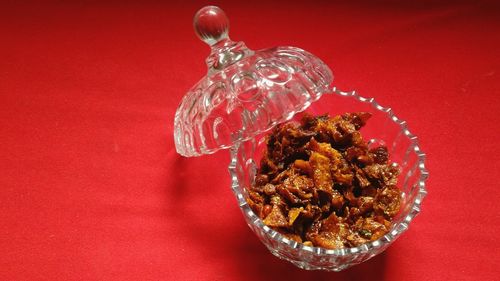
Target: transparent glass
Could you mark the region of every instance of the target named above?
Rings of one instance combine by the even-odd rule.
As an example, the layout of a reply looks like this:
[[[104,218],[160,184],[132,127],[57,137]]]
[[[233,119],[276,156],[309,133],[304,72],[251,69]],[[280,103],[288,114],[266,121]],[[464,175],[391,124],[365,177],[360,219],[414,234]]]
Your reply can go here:
[[[329,93],[325,93],[319,101],[308,107],[307,112],[317,115],[327,113],[332,116],[348,112],[366,111],[373,114],[366,126],[361,129],[364,139],[369,141],[370,145],[386,145],[389,151],[391,161],[398,163],[402,169],[397,184],[404,194],[400,213],[394,218],[391,230],[386,235],[375,241],[357,247],[331,250],[317,247],[305,246],[301,243],[290,240],[263,224],[262,220],[252,211],[246,201],[248,187],[252,185],[262,154],[265,148],[265,132],[255,138],[233,147],[231,151],[231,162],[229,166],[232,182],[232,188],[248,225],[273,255],[288,261],[301,268],[311,270],[318,270],[339,271],[367,260],[382,252],[402,234],[407,230],[414,217],[419,213],[422,201],[426,194],[425,183],[428,173],[425,167],[425,154],[419,149],[417,137],[408,130],[406,122],[398,118],[391,109],[380,105],[372,98],[364,98],[353,92],[344,92],[334,89]],[[295,115],[293,119],[299,120],[301,113]]]
[[[235,144],[252,138],[291,117],[297,112],[302,111],[319,98],[323,92],[327,91],[333,80],[332,72],[322,61],[310,53],[299,48],[284,46],[255,51],[248,49],[244,43],[231,41],[228,36],[229,22],[224,12],[217,7],[207,6],[198,11],[194,19],[195,30],[199,37],[211,47],[211,52],[206,61],[208,70],[207,75],[191,88],[184,97],[176,112],[174,123],[174,136],[177,153],[189,157],[213,153],[221,149],[230,148]]]
[[[250,227],[273,254],[292,263],[301,268],[339,271],[368,259],[382,252],[407,229],[410,223],[419,212],[422,200],[426,194],[425,183],[428,173],[425,167],[425,156],[420,150],[416,136],[410,133],[405,122],[395,116],[391,109],[383,107],[370,98],[363,98],[354,92],[348,93],[329,88],[334,78],[331,71],[319,58],[301,49],[292,47],[279,47],[255,51],[248,49],[243,42],[232,42],[229,37],[229,22],[225,13],[216,6],[205,6],[197,12],[193,21],[195,31],[199,38],[210,46],[211,52],[206,61],[208,69],[207,75],[191,88],[184,97],[176,112],[174,123],[174,134],[176,149],[179,154],[190,157],[213,153],[221,149],[231,148],[231,162],[229,168],[232,181],[232,187],[244,216]],[[378,240],[357,247],[332,250],[307,246],[288,239],[263,224],[262,220],[251,210],[246,201],[248,187],[252,185],[265,145],[265,134],[276,125],[293,118],[298,119],[304,110],[315,115],[328,113],[332,116],[348,112],[366,111],[374,114],[362,131],[363,135],[370,145],[387,145],[392,161],[400,165],[399,186],[404,194],[401,211],[394,219],[391,231]]]

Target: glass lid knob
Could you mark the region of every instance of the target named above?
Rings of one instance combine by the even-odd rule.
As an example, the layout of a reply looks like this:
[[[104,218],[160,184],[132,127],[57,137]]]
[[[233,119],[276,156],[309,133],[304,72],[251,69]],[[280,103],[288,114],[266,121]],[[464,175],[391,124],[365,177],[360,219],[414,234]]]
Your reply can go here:
[[[223,10],[215,6],[206,6],[198,11],[194,17],[193,22],[194,28],[199,38],[206,43],[211,46],[224,39],[228,39],[229,22],[227,17]]]

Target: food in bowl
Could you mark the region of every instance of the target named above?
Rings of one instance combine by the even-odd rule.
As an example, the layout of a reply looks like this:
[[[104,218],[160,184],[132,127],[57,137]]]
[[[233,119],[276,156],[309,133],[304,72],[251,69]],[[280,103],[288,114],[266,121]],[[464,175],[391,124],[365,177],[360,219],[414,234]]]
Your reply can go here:
[[[372,115],[366,112],[356,112],[331,117],[327,115],[317,116],[305,115],[300,122],[289,122],[278,125],[267,137],[266,150],[262,158],[254,182],[249,189],[247,201],[254,213],[262,219],[264,224],[291,240],[310,246],[332,249],[355,247],[378,239],[386,234],[391,228],[391,220],[398,214],[401,203],[401,192],[397,185],[397,178],[400,172],[399,165],[390,161],[388,151],[385,146],[370,148],[359,131]]]

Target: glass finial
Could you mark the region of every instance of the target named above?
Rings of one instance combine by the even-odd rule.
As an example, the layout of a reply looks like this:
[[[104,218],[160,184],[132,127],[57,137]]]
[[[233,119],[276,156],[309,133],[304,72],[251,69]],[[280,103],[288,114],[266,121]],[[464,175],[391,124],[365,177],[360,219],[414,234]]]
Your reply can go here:
[[[195,15],[193,21],[195,31],[199,38],[206,43],[211,46],[223,40],[228,38],[229,22],[227,17],[224,11],[218,7],[214,6],[207,6],[200,9]]]

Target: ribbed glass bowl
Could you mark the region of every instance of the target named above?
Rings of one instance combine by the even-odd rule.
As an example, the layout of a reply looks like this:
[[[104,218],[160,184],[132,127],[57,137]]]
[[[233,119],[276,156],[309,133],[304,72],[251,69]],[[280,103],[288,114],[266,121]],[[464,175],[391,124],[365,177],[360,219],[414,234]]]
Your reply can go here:
[[[251,209],[247,203],[247,188],[251,186],[255,177],[261,157],[265,149],[265,133],[232,148],[229,169],[231,176],[232,188],[247,223],[266,247],[276,256],[292,263],[300,268],[311,270],[317,270],[340,271],[349,267],[367,260],[382,252],[402,234],[408,229],[410,223],[419,212],[422,201],[426,194],[425,181],[429,175],[425,167],[425,154],[419,149],[417,137],[408,130],[406,122],[398,118],[391,109],[380,105],[372,98],[364,98],[353,92],[342,92],[334,88],[330,93],[325,93],[320,100],[311,105],[306,112],[316,115],[328,113],[332,116],[349,112],[371,112],[372,116],[361,130],[363,137],[372,146],[386,145],[390,154],[390,160],[398,164],[401,170],[398,180],[398,185],[402,192],[402,200],[400,213],[393,219],[392,227],[388,233],[376,241],[370,242],[357,247],[331,250],[317,247],[310,247],[286,238],[267,226],[263,222]],[[292,119],[299,120],[302,114],[298,113]]]

